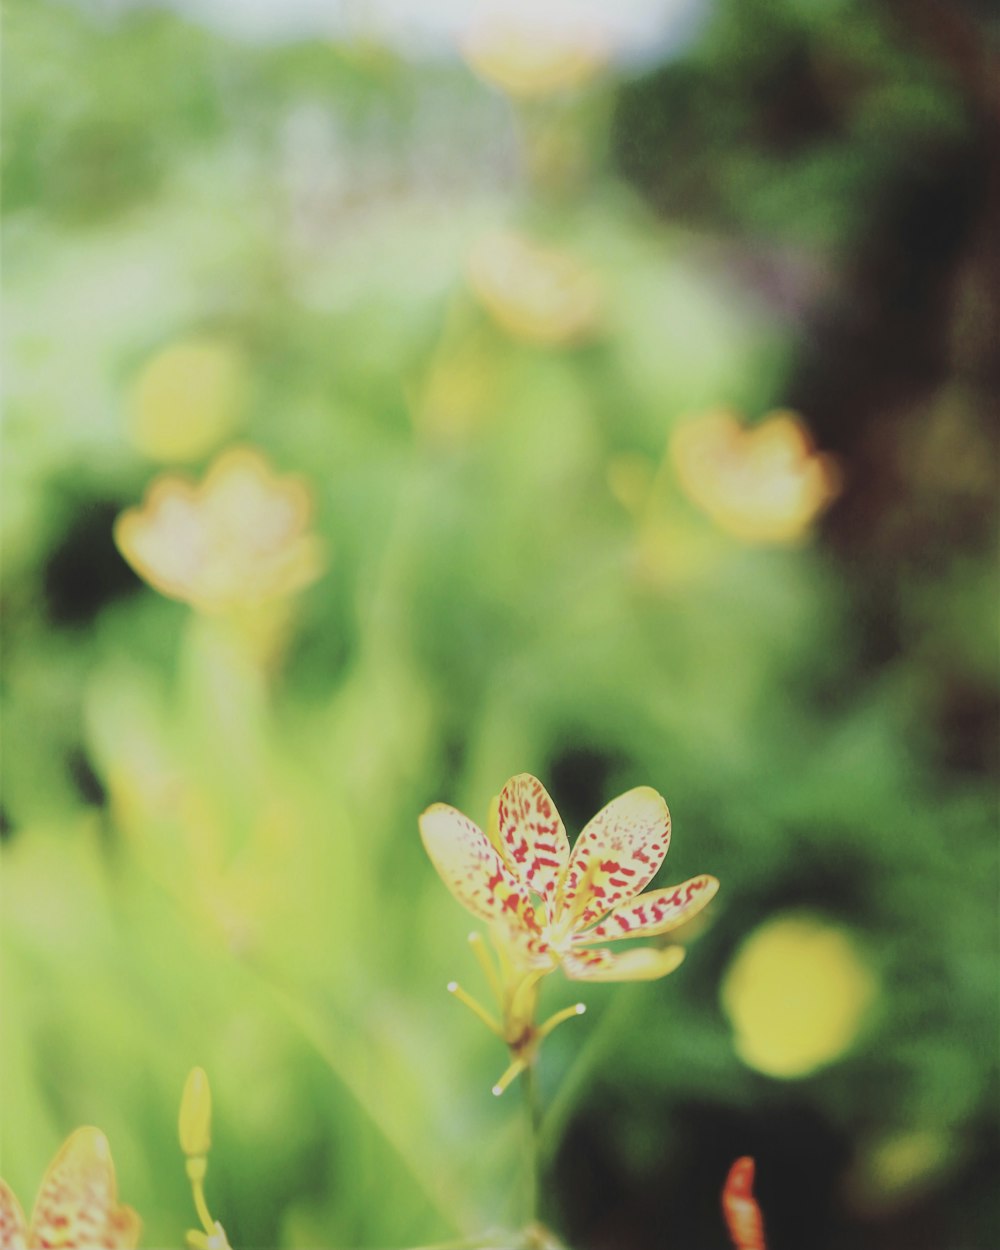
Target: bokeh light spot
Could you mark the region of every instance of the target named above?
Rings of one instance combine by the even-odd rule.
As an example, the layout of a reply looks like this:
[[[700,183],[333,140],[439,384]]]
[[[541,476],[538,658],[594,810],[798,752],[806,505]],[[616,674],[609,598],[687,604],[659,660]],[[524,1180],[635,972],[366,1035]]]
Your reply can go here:
[[[747,938],[726,973],[721,992],[722,1005],[733,1027],[736,1051],[745,1063],[767,1075],[782,1078],[802,1077],[842,1056],[856,1040],[877,994],[877,978],[847,931],[815,916],[782,916],[760,926]]]

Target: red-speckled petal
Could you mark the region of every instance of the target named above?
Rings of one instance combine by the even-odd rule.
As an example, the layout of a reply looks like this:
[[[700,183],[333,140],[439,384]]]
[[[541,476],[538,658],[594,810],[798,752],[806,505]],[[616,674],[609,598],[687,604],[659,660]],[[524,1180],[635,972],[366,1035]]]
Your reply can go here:
[[[488,921],[506,920],[515,921],[534,931],[539,928],[527,892],[510,872],[489,840],[476,824],[456,809],[444,804],[434,804],[420,816],[419,825],[425,849],[442,879],[459,902],[476,915]]]
[[[766,1250],[762,1216],[752,1190],[755,1167],[754,1160],[749,1157],[743,1157],[733,1162],[722,1193],[722,1206],[728,1231],[737,1250]]]
[[[564,872],[569,859],[569,845],[564,826],[552,800],[541,783],[531,775],[524,773],[511,778],[503,788],[498,801],[498,829],[505,860],[512,871],[530,891],[542,896],[551,915],[558,883]]]
[[[573,980],[609,981],[653,980],[664,976],[674,971],[684,959],[684,947],[675,946],[662,949],[643,947],[616,953],[602,948],[594,949],[581,948],[564,955],[561,961],[565,975]]]
[[[76,1130],[65,1142],[48,1169],[37,1198],[31,1223],[31,1245],[63,1250],[130,1250],[137,1245],[140,1228],[138,1217],[129,1208],[117,1206],[115,1174],[107,1138],[96,1128],[85,1127]]]
[[[557,960],[544,933],[515,921],[500,920],[494,923],[490,931],[494,945],[501,954],[501,958],[519,970],[553,970],[557,965]]]
[[[713,876],[703,874],[678,885],[647,892],[637,899],[617,906],[595,926],[574,936],[573,942],[608,941],[625,938],[653,936],[667,932],[694,916],[715,896],[720,884]]]
[[[26,1250],[27,1230],[24,1214],[15,1196],[6,1183],[0,1180],[0,1250]]]
[[[630,900],[646,886],[659,868],[668,849],[670,834],[670,817],[665,800],[650,787],[638,787],[614,799],[588,823],[574,846],[560,894],[561,912],[577,918],[575,927],[582,928],[605,915],[619,903]]]

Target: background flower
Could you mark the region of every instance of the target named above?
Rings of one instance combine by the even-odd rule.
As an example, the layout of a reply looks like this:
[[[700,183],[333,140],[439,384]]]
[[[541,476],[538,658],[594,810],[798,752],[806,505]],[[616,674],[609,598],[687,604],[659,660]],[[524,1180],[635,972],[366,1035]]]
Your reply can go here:
[[[689,497],[721,527],[746,542],[780,543],[798,541],[839,492],[840,475],[831,456],[816,452],[798,415],[786,412],[769,413],[757,426],[746,426],[730,413],[715,411],[682,423],[672,434],[670,450],[680,484]]]
[[[542,247],[512,232],[498,232],[486,236],[477,242],[468,259],[469,281],[476,296],[501,327],[514,337],[530,342],[550,345],[569,344],[591,335],[596,329],[599,313],[599,291],[596,280],[579,261],[564,251]]]
[[[157,589],[209,614],[286,597],[318,578],[323,566],[320,541],[309,529],[312,498],[300,478],[276,475],[264,457],[249,447],[229,449],[215,461],[199,486],[179,477],[162,477],[153,482],[141,508],[128,510],[117,521],[114,534],[120,550],[141,575]]]

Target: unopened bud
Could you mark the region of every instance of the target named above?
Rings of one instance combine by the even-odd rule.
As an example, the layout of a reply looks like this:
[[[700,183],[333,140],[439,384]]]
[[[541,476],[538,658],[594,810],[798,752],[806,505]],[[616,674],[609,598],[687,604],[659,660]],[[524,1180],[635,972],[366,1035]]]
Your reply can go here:
[[[189,1157],[202,1157],[207,1154],[211,1143],[211,1094],[207,1075],[201,1067],[194,1067],[188,1075],[182,1095],[179,1118],[179,1138],[182,1151]]]

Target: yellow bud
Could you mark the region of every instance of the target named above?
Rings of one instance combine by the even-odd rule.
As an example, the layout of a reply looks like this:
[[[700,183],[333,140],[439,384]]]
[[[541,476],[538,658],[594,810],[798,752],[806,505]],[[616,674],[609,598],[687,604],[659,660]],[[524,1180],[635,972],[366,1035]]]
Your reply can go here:
[[[179,1118],[179,1137],[182,1150],[188,1157],[198,1157],[206,1155],[211,1143],[211,1094],[207,1075],[201,1067],[195,1067],[188,1075],[182,1096]]]

